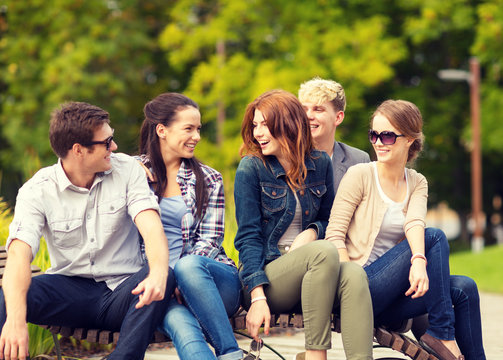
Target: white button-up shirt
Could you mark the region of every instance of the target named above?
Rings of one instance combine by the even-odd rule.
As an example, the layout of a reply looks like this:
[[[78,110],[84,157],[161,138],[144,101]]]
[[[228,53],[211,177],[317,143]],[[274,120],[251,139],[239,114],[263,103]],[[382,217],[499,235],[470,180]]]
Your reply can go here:
[[[91,278],[97,281],[105,281],[108,287],[112,290],[130,275],[139,271],[143,263],[140,253],[139,234],[133,220],[142,210],[153,209],[159,212],[158,204],[147,183],[145,173],[136,160],[125,154],[113,153],[111,157],[111,170],[97,175],[90,189],[78,187],[72,184],[66,175],[60,161],[56,164],[39,170],[34,176],[21,187],[17,197],[14,218],[10,226],[7,247],[13,239],[19,239],[32,247],[33,258],[38,251],[41,235],[45,238],[49,251],[51,266],[45,273]]]

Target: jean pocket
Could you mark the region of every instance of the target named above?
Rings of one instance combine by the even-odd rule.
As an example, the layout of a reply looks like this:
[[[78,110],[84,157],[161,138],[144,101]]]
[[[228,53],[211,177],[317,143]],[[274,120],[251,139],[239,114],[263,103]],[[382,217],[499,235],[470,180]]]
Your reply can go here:
[[[286,205],[286,200],[287,188],[279,186],[263,184],[261,194],[261,199],[262,207],[269,212],[274,213],[285,209]]]
[[[327,188],[325,184],[318,184],[320,185],[311,186],[309,189],[311,196],[311,198],[314,209],[319,210],[321,203],[323,197],[327,191]]]
[[[126,199],[121,197],[113,200],[107,201],[102,202],[98,207],[98,215],[103,229],[105,233],[112,233],[121,227],[125,224],[124,220],[128,217],[126,203]]]

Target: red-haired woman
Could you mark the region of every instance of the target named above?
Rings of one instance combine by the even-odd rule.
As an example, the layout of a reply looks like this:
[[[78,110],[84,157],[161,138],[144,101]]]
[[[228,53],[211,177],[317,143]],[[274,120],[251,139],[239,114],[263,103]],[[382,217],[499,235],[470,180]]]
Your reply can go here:
[[[249,307],[246,321],[248,331],[258,341],[258,329],[264,324],[264,332],[268,334],[270,314],[288,311],[302,311],[304,318],[306,352],[297,355],[297,359],[326,359],[326,350],[331,347],[331,333],[330,318],[333,311],[340,306],[343,342],[347,359],[372,359],[372,312],[367,279],[362,268],[351,263],[340,265],[336,247],[323,239],[331,207],[334,198],[333,175],[330,158],[324,153],[313,149],[308,118],[300,103],[294,95],[282,90],[273,90],[263,94],[248,105],[244,117],[241,131],[244,143],[241,150],[242,155],[246,155],[241,161],[236,173],[234,193],[238,226],[235,242],[241,264],[240,275],[245,291],[245,304]]]

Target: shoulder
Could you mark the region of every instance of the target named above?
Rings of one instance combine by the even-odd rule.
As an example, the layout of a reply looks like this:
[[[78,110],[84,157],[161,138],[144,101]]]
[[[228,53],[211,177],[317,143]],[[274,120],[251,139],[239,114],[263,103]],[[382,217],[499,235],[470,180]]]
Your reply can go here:
[[[132,164],[137,163],[140,161],[140,157],[135,157],[122,153],[112,153],[111,156],[111,160],[112,168],[116,168],[126,166],[132,166]]]
[[[221,183],[223,182],[222,175],[216,170],[207,165],[200,163],[202,172],[204,173],[205,180],[208,185],[210,185],[216,183]]]
[[[19,190],[20,193],[23,192],[32,196],[39,196],[38,193],[46,189],[48,184],[57,184],[57,178],[56,173],[58,164],[54,164],[54,165],[43,168],[37,171],[29,180],[25,182]]]
[[[363,178],[366,177],[370,177],[372,178],[373,163],[358,163],[348,168],[348,169],[345,176],[354,178],[359,177]]]
[[[411,181],[415,184],[427,184],[427,180],[425,176],[415,170],[410,168],[406,168],[408,178]]]
[[[240,162],[238,166],[238,171],[256,171],[265,168],[263,161],[263,160],[255,156],[250,155],[246,155],[248,156],[243,157]]]
[[[341,142],[337,142],[336,144],[338,144],[341,150],[345,153],[346,157],[352,161],[359,162],[357,163],[364,162],[369,162],[370,160],[368,153],[360,149],[351,146]]]

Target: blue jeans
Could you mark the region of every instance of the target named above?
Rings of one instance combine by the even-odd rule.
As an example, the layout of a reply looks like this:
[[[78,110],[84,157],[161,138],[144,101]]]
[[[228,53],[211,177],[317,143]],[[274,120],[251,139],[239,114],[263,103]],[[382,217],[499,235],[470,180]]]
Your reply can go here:
[[[132,275],[112,291],[106,286],[105,282],[97,282],[92,279],[51,274],[44,274],[33,278],[27,296],[27,321],[31,323],[75,327],[82,327],[120,331],[120,337],[115,350],[109,355],[108,359],[127,360],[140,360],[144,358],[145,351],[149,343],[162,315],[166,310],[167,304],[175,284],[173,272],[169,272],[165,298],[161,301],[156,301],[139,309],[134,308],[138,300],[138,296],[130,293],[148,274],[148,266],[144,266],[138,273]],[[2,328],[6,318],[3,292],[0,292],[0,325]]]
[[[218,359],[223,360],[241,359],[243,355],[235,339],[228,317],[234,314],[240,304],[240,292],[241,286],[236,268],[206,257],[197,255],[188,255],[178,260],[174,270],[178,288],[182,294],[187,306],[179,305],[174,299],[170,303],[162,324],[162,330],[170,336],[181,359],[215,359],[215,356],[206,344],[205,337],[214,348]]]
[[[376,324],[406,319],[428,313],[429,328],[427,332],[438,339],[451,340],[456,339],[466,359],[485,359],[482,341],[482,337],[478,291],[476,285],[472,279],[460,276],[450,276],[449,271],[449,248],[447,240],[443,232],[439,229],[427,228],[425,232],[425,251],[428,262],[427,269],[429,280],[429,291],[422,297],[413,299],[404,295],[405,291],[410,287],[409,278],[411,251],[408,242],[404,240],[395,246],[374,262],[365,268],[368,277]]]

